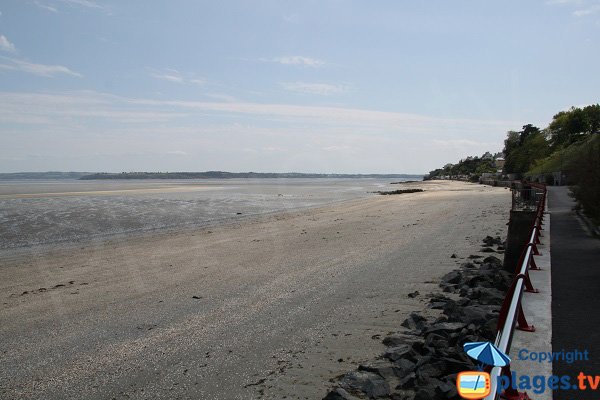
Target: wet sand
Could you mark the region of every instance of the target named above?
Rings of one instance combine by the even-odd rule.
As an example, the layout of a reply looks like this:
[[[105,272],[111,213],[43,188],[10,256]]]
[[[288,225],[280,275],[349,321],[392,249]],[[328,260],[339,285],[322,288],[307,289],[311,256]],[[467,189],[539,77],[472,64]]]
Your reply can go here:
[[[383,348],[377,336],[396,330],[410,311],[423,309],[424,297],[408,298],[407,294],[418,289],[422,294],[437,287],[437,279],[457,266],[461,258],[477,251],[484,235],[504,235],[510,202],[508,190],[458,182],[406,183],[406,187],[423,187],[427,192],[389,196],[374,196],[308,209],[271,214],[207,228],[98,241],[74,247],[32,248],[26,252],[0,251],[0,398],[59,399],[63,398],[208,399],[302,398],[319,399],[326,393],[329,379],[355,367],[361,361],[374,358]]]
[[[105,180],[95,181],[63,180],[0,182],[0,250],[65,243],[82,242],[121,235],[125,237],[157,231],[191,229],[245,219],[249,216],[324,205],[351,199],[373,197],[373,192],[390,186],[389,180],[375,179],[232,179],[210,180],[131,180],[117,181]]]

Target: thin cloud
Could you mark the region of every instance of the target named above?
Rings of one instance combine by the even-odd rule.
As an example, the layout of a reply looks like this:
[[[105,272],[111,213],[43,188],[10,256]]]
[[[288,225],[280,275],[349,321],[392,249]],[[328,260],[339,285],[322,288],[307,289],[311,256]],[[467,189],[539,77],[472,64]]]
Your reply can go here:
[[[577,17],[581,17],[594,14],[600,11],[600,5],[596,5],[583,9],[577,10],[573,12],[573,15]]]
[[[457,139],[445,140],[435,139],[431,140],[431,144],[438,146],[445,147],[458,147],[465,148],[463,147],[482,148],[490,148],[497,147],[499,143],[495,142],[487,142],[471,140],[463,139]]]
[[[206,102],[169,100],[135,99],[94,92],[48,93],[20,93],[0,92],[0,118],[16,119],[34,116],[40,119],[102,117],[143,123],[172,120],[197,116],[212,115],[237,119],[239,115],[251,115],[258,121],[288,121],[315,124],[344,135],[362,128],[366,132],[377,132],[386,131],[411,134],[422,133],[479,133],[483,131],[491,131],[504,132],[517,123],[513,121],[497,120],[453,119],[414,114],[341,107],[311,106],[241,102]],[[197,124],[190,122],[194,130],[199,128]]]
[[[8,52],[15,52],[16,48],[13,43],[10,42],[4,35],[0,35],[0,50]]]
[[[93,1],[89,0],[60,0],[63,2],[72,5],[82,6],[84,7],[98,9],[104,9],[104,7]]]
[[[17,59],[4,57],[0,57],[1,58],[9,62],[9,64],[0,64],[0,69],[18,71],[44,77],[53,77],[57,75],[67,75],[77,77],[82,77],[82,74],[81,74],[61,65],[50,65],[33,63]]]
[[[121,97],[86,91],[70,93],[34,93],[0,92],[0,120],[32,125],[67,126],[78,121],[84,123],[87,118],[101,118],[120,123],[153,124],[160,122],[167,122],[177,118],[185,117],[185,114],[178,112],[166,112],[145,107],[128,107]]]
[[[282,17],[284,21],[288,23],[297,24],[299,23],[301,19],[299,15],[297,14],[286,14]]]
[[[327,95],[341,94],[347,91],[347,87],[340,85],[336,85],[324,83],[317,83],[295,82],[284,82],[280,85],[286,90],[298,93],[306,94]]]
[[[578,8],[571,14],[576,17],[586,17],[584,16],[595,14],[600,11],[600,2],[597,0],[549,0],[545,3],[549,5],[567,6],[571,6],[571,8]]]
[[[34,1],[34,4],[38,7],[52,12],[57,13],[58,12],[57,8],[54,7],[46,4],[41,3],[37,1]]]
[[[205,93],[205,96],[218,100],[224,101],[227,102],[234,102],[239,100],[235,97],[227,94],[217,93]]]
[[[184,79],[178,71],[173,69],[168,69],[163,72],[153,71],[149,73],[151,77],[161,80],[164,80],[175,83],[183,83]]]
[[[493,120],[456,119],[433,117],[423,115],[383,111],[338,107],[314,106],[304,106],[284,104],[272,104],[241,102],[205,102],[170,100],[132,99],[125,99],[128,103],[133,104],[159,107],[163,109],[167,107],[186,109],[191,109],[204,113],[211,112],[226,115],[250,115],[271,120],[308,121],[339,127],[359,127],[396,130],[407,133],[430,132],[479,132],[489,130],[504,132],[517,123],[515,121]]]
[[[283,56],[266,59],[264,58],[260,61],[278,63],[284,65],[293,65],[311,67],[315,68],[325,65],[324,61],[309,57],[301,56],[295,55],[297,56]]]
[[[175,69],[169,68],[162,70],[157,70],[149,68],[149,75],[156,79],[163,80],[174,83],[182,84],[186,83],[201,86],[205,84],[205,80],[198,78],[188,78],[184,77],[182,73]]]
[[[600,4],[598,0],[593,1],[579,0],[548,0],[545,4],[551,5],[568,6],[577,7],[577,9],[571,13],[576,17],[583,17],[595,14],[600,12]]]
[[[556,5],[578,4],[582,4],[583,2],[583,0],[548,0],[545,4],[554,5],[558,4]]]

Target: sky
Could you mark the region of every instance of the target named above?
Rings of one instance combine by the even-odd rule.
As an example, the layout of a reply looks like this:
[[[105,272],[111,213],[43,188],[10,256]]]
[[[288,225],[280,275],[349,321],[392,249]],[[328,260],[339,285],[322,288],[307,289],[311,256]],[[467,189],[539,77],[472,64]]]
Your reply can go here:
[[[364,173],[423,173],[466,156],[501,151],[506,132],[530,123],[545,128],[555,113],[573,106],[597,103],[600,92],[600,0],[494,1],[411,1],[279,0],[267,1],[1,0],[0,5],[0,172],[33,171],[198,171],[211,170],[271,172]]]

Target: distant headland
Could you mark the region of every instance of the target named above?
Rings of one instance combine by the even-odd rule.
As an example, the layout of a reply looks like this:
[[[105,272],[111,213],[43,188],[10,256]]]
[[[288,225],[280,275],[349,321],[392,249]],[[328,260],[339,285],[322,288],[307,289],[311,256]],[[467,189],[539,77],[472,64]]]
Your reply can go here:
[[[111,173],[96,173],[82,176],[78,179],[85,180],[127,179],[219,179],[252,178],[391,178],[408,179],[421,178],[422,180],[423,175],[396,174],[329,174],[307,173],[268,173],[246,172],[204,171],[206,172],[133,172]]]
[[[51,171],[49,172],[32,172],[0,173],[0,180],[23,180],[46,179],[108,180],[159,179],[232,179],[255,178],[369,178],[392,179],[422,180],[424,175],[414,174],[341,174],[297,173],[293,172],[289,173],[268,173],[246,172],[207,171],[203,172],[132,172],[110,173],[74,172],[63,172]]]
[[[91,172],[70,172],[50,171],[45,172],[24,172],[4,173],[0,173],[0,180],[60,180],[75,179],[79,179],[84,176],[92,174]]]

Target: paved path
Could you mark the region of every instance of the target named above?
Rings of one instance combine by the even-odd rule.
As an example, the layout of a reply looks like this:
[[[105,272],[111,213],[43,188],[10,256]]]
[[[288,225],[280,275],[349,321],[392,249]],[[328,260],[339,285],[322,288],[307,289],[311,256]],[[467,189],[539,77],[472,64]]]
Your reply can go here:
[[[550,187],[549,192],[549,207],[552,219],[551,234],[552,286],[553,300],[552,307],[553,351],[570,350],[589,350],[590,360],[570,363],[556,361],[553,365],[554,375],[570,375],[572,384],[577,382],[576,378],[581,371],[588,375],[600,375],[600,240],[591,237],[582,226],[572,209],[574,203],[568,194],[568,187]],[[554,392],[554,399],[600,399],[600,387],[595,391],[583,391],[575,392],[568,390]]]
[[[536,265],[542,270],[530,270],[530,278],[535,289],[539,289],[538,293],[523,292],[522,305],[527,321],[535,327],[535,332],[529,332],[514,330],[510,353],[511,361],[511,370],[515,372],[520,376],[525,375],[531,376],[538,375],[548,376],[552,375],[552,363],[548,362],[540,363],[536,360],[532,360],[527,356],[520,357],[521,351],[525,350],[530,354],[534,352],[543,352],[547,353],[552,351],[552,294],[551,277],[552,273],[551,262],[551,219],[546,217],[542,231],[541,243],[537,247],[541,254],[534,257]],[[522,390],[535,400],[553,400],[553,391],[547,388],[542,390],[534,388]]]

